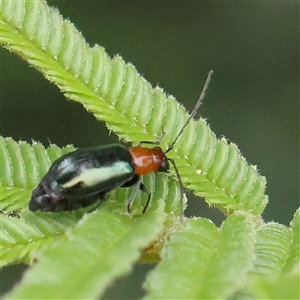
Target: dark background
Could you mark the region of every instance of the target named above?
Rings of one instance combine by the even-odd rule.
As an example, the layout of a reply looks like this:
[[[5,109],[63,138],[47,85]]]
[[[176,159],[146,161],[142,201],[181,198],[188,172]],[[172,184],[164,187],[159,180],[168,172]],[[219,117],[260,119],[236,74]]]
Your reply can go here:
[[[154,86],[159,85],[168,93],[173,95],[190,110],[198,98],[209,70],[214,69],[214,76],[200,113],[209,123],[218,137],[224,136],[237,145],[249,163],[257,165],[262,175],[268,177],[267,193],[271,200],[263,215],[266,221],[275,221],[288,225],[299,203],[299,1],[214,2],[204,1],[189,2],[185,1],[69,1],[48,1],[49,5],[56,6],[63,16],[75,24],[91,46],[97,43],[105,48],[110,56],[120,54],[126,62],[132,62],[140,73]],[[78,147],[86,147],[116,141],[115,135],[108,136],[108,132],[102,122],[98,122],[78,104],[64,99],[62,93],[17,56],[1,48],[1,135],[29,141],[33,139],[48,145],[50,141],[61,146],[71,143]],[[141,291],[136,288],[144,277],[143,273],[147,266],[139,266],[131,277],[117,283],[105,298],[140,297]],[[201,200],[192,198],[187,214],[210,217],[219,224],[222,216],[218,211],[207,208]],[[127,296],[115,288],[123,285],[130,292]],[[2,290],[8,287],[3,283]]]

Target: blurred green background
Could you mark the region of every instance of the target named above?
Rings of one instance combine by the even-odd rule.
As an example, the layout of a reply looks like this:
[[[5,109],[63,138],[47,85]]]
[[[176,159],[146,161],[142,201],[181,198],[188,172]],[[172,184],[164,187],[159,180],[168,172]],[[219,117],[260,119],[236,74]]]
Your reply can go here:
[[[105,48],[110,56],[120,54],[126,62],[132,62],[140,73],[154,86],[158,85],[174,96],[190,111],[197,100],[209,70],[214,69],[214,76],[200,113],[206,119],[218,137],[224,136],[237,145],[249,163],[257,165],[262,175],[268,177],[267,193],[271,200],[263,215],[266,221],[275,221],[288,225],[299,203],[299,2],[259,1],[224,1],[220,2],[200,1],[67,1],[48,1],[49,5],[57,7],[63,16],[75,24],[91,46],[97,43]],[[109,134],[103,123],[97,121],[78,104],[66,100],[56,87],[48,82],[36,71],[15,55],[1,48],[1,135],[29,141],[33,139],[48,145],[50,141],[61,146],[71,143],[80,148],[117,141],[116,137]],[[138,287],[148,266],[138,266],[132,276],[118,281],[104,298],[139,298],[142,292]],[[219,224],[222,216],[218,211],[207,207],[202,200],[191,197],[188,214],[209,217]],[[10,284],[5,281],[8,277],[2,271],[2,291],[6,290]]]

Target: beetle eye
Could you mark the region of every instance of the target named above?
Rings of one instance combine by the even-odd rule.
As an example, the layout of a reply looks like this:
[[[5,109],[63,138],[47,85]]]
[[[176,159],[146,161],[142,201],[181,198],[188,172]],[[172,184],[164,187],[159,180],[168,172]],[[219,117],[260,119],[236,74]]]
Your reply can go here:
[[[164,160],[160,166],[159,171],[162,172],[167,172],[169,169],[169,164],[167,159],[164,159]]]

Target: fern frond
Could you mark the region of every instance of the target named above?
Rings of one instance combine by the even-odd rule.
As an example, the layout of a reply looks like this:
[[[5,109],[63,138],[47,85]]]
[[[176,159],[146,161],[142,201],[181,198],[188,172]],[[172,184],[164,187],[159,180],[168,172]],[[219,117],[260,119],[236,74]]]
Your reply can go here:
[[[299,287],[300,273],[300,261],[299,230],[300,210],[298,208],[291,223],[291,228],[288,228],[280,224],[272,223],[264,225],[258,232],[258,236],[256,246],[256,253],[257,257],[254,264],[254,267],[250,274],[249,282],[247,288],[248,293],[257,299],[299,299],[300,295]]]
[[[279,274],[282,270],[285,264],[289,254],[290,247],[292,240],[292,234],[291,229],[283,225],[274,222],[265,224],[259,229],[257,233],[256,252],[256,259],[252,273],[256,275],[259,274],[267,275],[271,275]]]
[[[293,219],[290,224],[292,232],[292,241],[290,249],[288,258],[284,267],[284,272],[292,271],[293,270],[298,268],[299,273],[299,269],[300,263],[300,208],[298,208],[294,215]]]
[[[26,274],[23,280],[11,294],[7,295],[7,299],[13,299],[32,298],[45,299],[50,297],[54,299],[80,298],[85,299],[96,299],[98,295],[103,293],[110,282],[115,278],[129,272],[133,266],[133,262],[137,261],[143,248],[156,239],[162,229],[165,218],[163,199],[157,199],[144,215],[137,219],[103,210],[88,214],[73,228],[69,229],[66,233],[66,238],[58,241],[50,248],[44,251],[38,262]]]
[[[162,260],[156,269],[150,272],[145,284],[146,289],[149,293],[144,299],[225,299],[246,283],[247,274],[251,267],[253,262],[254,252],[254,244],[255,232],[249,218],[245,215],[238,213],[234,213],[224,222],[220,231],[210,221],[203,219],[193,219],[186,222],[183,229],[176,232],[170,236],[170,241],[165,246],[162,252]]]
[[[131,64],[126,64],[119,55],[111,60],[102,47],[97,46],[90,48],[81,35],[69,21],[63,20],[57,10],[48,7],[46,3],[41,0],[33,1],[1,0],[1,11],[0,42],[8,49],[18,54],[41,72],[48,79],[59,87],[69,99],[82,103],[86,109],[93,113],[97,119],[105,121],[109,129],[115,131],[122,139],[133,142],[144,140],[156,140],[161,134],[163,128],[166,133],[161,145],[164,149],[171,144],[186,120],[188,115],[184,108],[171,96],[167,96],[160,88],[153,88],[136,70]],[[225,139],[217,140],[204,119],[196,121],[192,120],[170,153],[170,157],[176,160],[180,174],[187,188],[192,190],[198,195],[204,197],[209,204],[216,205],[226,212],[237,210],[246,210],[258,215],[263,211],[268,201],[265,192],[266,181],[253,166],[249,166],[234,144],[229,144]]]
[[[231,300],[238,299],[299,299],[299,277],[300,273],[299,266],[300,257],[299,244],[299,209],[298,209],[291,224],[292,229],[274,222],[263,224],[256,232],[255,252],[256,256],[245,287],[230,297]]]
[[[280,299],[284,299],[297,300],[300,298],[299,287],[300,278],[299,265],[296,272],[289,272],[283,273],[278,276],[265,276],[261,278],[255,278],[255,279],[251,286],[251,299],[258,299],[256,300],[265,299],[273,299],[275,300]]]
[[[35,214],[27,212],[22,214],[22,218],[10,217],[3,214],[0,215],[0,219],[1,227],[0,231],[1,236],[0,243],[0,268],[11,263],[20,263],[22,262],[28,264],[36,257],[37,253],[44,249],[52,244],[54,240],[60,239],[64,237],[64,233],[70,226],[74,226],[78,222],[79,218],[69,213],[61,213],[54,216],[47,214]]]

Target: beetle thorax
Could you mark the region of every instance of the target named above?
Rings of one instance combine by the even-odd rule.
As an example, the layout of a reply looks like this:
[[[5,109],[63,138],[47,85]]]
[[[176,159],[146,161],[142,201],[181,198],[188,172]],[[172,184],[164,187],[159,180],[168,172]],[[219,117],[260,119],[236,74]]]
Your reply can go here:
[[[138,175],[144,175],[148,174],[152,172],[166,172],[169,170],[169,166],[168,161],[164,153],[160,147],[147,148],[140,146],[135,146],[137,147],[132,147],[128,149],[132,157],[132,160],[135,166],[135,173]]]

